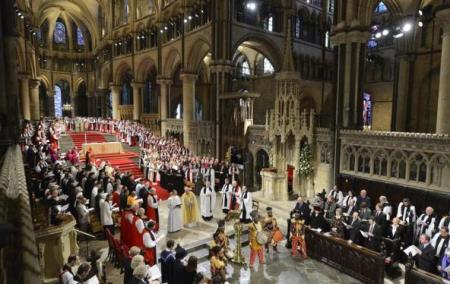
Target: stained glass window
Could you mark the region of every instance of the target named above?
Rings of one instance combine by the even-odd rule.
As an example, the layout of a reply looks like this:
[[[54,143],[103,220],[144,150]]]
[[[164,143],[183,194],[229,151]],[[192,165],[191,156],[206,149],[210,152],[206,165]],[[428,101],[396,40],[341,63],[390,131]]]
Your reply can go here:
[[[250,69],[249,65],[247,61],[244,61],[242,64],[241,71],[242,75],[250,75]]]
[[[66,28],[63,22],[57,21],[55,25],[54,35],[54,39],[55,43],[66,43]]]
[[[375,12],[378,13],[384,13],[388,11],[388,9],[386,5],[381,1],[377,6],[375,9]]]
[[[77,44],[80,46],[84,46],[85,43],[83,34],[80,28],[78,26],[77,28]]]

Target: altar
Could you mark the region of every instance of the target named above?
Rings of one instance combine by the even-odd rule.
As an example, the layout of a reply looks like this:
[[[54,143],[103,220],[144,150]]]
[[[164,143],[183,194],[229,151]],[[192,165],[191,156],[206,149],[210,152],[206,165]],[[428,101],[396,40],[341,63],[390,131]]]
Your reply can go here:
[[[91,155],[104,154],[119,154],[123,152],[123,148],[122,143],[118,142],[104,142],[100,143],[84,143],[82,146],[82,153],[80,154],[84,155],[88,149],[91,151]]]
[[[262,191],[263,197],[271,200],[278,201],[288,201],[289,199],[288,194],[287,173],[279,173],[276,169],[272,168],[261,169],[262,183]]]

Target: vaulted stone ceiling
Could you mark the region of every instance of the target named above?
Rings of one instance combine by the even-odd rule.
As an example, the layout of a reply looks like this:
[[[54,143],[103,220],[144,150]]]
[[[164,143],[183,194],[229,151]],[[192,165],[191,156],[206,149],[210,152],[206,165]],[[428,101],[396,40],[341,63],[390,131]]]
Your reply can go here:
[[[59,16],[67,21],[70,19],[79,25],[84,25],[89,31],[92,37],[92,41],[95,43],[99,37],[99,32],[97,22],[98,7],[103,4],[101,0],[33,0],[31,1],[33,12],[35,17],[36,25],[40,26],[45,20],[48,20],[50,24],[54,23]]]

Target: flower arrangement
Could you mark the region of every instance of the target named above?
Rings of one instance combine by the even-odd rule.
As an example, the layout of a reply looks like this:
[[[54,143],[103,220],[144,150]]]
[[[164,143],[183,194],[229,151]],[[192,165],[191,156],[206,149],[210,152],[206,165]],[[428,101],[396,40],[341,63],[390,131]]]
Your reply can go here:
[[[304,176],[306,177],[312,174],[313,170],[312,161],[312,155],[311,148],[309,144],[310,143],[305,142],[301,147],[300,152],[299,165],[298,169],[299,168],[298,172],[300,176]]]

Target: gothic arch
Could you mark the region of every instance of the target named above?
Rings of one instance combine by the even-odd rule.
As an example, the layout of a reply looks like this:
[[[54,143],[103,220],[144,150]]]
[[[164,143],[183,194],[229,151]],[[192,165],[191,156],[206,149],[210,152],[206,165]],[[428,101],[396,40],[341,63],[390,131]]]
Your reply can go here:
[[[187,66],[187,70],[194,72],[196,72],[199,68],[202,63],[202,62],[205,57],[210,51],[211,50],[210,45],[206,39],[202,38],[196,40],[194,44],[191,47],[188,58]]]
[[[181,57],[177,49],[173,48],[172,48],[167,55],[166,60],[164,64],[164,70],[163,74],[167,77],[171,78],[174,72],[175,72],[176,68],[181,62]]]
[[[282,60],[281,50],[282,46],[278,46],[279,44],[268,38],[258,34],[250,33],[245,35],[238,40],[236,42],[231,49],[233,53],[237,50],[240,45],[244,45],[249,47],[264,55],[265,57],[269,59],[273,66],[276,71],[280,69]]]
[[[115,70],[114,79],[114,83],[117,84],[121,84],[124,77],[127,72],[132,69],[131,68],[130,65],[126,62],[121,62]]]
[[[149,57],[146,57],[140,61],[137,65],[135,80],[138,82],[144,82],[144,81],[149,73],[156,69],[155,59],[154,61],[153,58]]]
[[[356,16],[362,26],[369,26],[372,21],[373,12],[376,6],[382,1],[387,7],[390,13],[392,14],[393,18],[397,18],[401,16],[403,12],[400,6],[396,0],[364,0],[360,2]]]
[[[49,80],[46,75],[42,74],[36,78],[41,81],[45,86],[48,91],[52,90],[53,88],[54,87],[50,84],[50,80]]]

